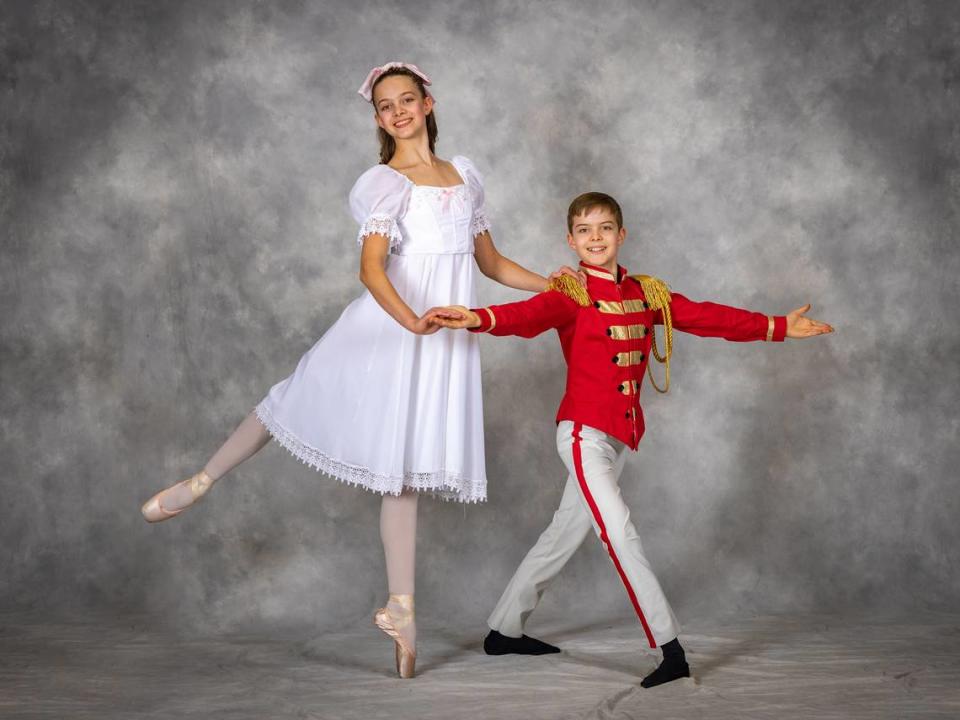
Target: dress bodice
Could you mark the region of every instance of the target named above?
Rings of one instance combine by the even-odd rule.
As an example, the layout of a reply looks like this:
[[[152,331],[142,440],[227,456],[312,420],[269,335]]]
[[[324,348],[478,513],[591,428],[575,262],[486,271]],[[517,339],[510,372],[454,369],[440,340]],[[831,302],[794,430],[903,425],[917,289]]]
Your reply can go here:
[[[389,239],[391,254],[405,255],[461,254],[474,252],[474,238],[491,227],[485,215],[482,178],[471,161],[462,156],[455,156],[451,161],[461,177],[463,183],[447,187],[416,185],[405,176],[387,165],[374,166],[361,175],[350,194],[351,211],[360,225],[358,243],[371,234],[381,234]]]
[[[471,227],[474,209],[466,183],[450,187],[412,186],[406,213],[398,220],[403,239],[395,251],[399,255],[431,254],[472,253],[474,249]]]

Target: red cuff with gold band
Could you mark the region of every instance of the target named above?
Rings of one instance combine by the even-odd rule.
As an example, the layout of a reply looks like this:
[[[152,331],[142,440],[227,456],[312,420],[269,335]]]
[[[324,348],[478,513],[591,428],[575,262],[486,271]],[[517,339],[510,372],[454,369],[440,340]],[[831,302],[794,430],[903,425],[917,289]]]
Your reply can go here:
[[[472,308],[471,311],[475,313],[480,319],[481,325],[477,327],[467,328],[472,332],[488,332],[496,326],[496,319],[494,313],[490,308]]]
[[[780,342],[785,341],[787,325],[785,316],[768,316],[768,328],[765,340],[768,341]]]

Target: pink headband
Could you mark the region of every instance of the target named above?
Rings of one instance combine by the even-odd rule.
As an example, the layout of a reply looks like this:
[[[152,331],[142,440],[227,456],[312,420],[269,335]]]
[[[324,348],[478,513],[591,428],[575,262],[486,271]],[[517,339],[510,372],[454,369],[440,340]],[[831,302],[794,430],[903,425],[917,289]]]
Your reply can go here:
[[[372,101],[372,94],[373,86],[378,77],[388,70],[395,68],[404,68],[412,72],[422,80],[425,86],[429,86],[432,83],[428,76],[419,69],[416,65],[394,61],[372,69],[361,87],[357,92],[369,102]]]

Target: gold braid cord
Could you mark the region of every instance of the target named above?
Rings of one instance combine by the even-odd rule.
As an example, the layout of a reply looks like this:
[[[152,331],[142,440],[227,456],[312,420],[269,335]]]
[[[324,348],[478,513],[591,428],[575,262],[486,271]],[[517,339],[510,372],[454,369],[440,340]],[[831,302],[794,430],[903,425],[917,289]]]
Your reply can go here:
[[[567,275],[562,275],[550,280],[546,290],[555,290],[569,297],[582,307],[586,307],[593,304],[586,289],[581,284],[577,278]]]
[[[658,348],[654,327],[651,337],[652,342],[651,349],[653,355],[656,360],[665,366],[665,385],[662,390],[657,384],[652,373],[652,363],[648,363],[647,368],[651,383],[656,390],[661,393],[668,392],[670,384],[670,358],[672,354],[673,338],[671,307],[671,295],[668,287],[664,281],[649,275],[632,275],[631,277],[641,284],[649,309],[662,311],[664,331],[664,351],[662,356]]]

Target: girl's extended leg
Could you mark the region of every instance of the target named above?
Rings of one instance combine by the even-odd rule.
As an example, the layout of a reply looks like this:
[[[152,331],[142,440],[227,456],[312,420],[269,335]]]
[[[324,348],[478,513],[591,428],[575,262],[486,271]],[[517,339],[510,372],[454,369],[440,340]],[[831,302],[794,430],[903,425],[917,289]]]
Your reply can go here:
[[[265,446],[269,441],[271,436],[252,410],[209,460],[203,469],[212,483],[249,458]],[[193,495],[189,484],[179,483],[163,493],[162,504],[165,510],[174,511],[187,507],[193,502]]]
[[[254,455],[268,443],[271,437],[265,427],[258,419],[255,412],[251,411],[230,436],[208,461],[203,469],[215,482],[231,470]]]

